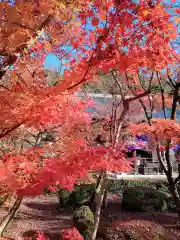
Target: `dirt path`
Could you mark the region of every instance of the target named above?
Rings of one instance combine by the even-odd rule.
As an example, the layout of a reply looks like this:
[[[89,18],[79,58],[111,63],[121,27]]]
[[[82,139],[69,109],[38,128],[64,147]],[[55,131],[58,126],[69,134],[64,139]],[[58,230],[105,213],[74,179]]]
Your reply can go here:
[[[20,207],[13,220],[9,224],[4,233],[5,237],[13,238],[15,240],[20,240],[24,237],[28,237],[33,235],[37,231],[42,231],[47,234],[48,234],[51,240],[59,240],[59,233],[61,228],[69,227],[72,223],[71,214],[66,212],[62,210],[58,210],[58,200],[56,196],[42,196],[34,198],[27,198],[23,199]]]

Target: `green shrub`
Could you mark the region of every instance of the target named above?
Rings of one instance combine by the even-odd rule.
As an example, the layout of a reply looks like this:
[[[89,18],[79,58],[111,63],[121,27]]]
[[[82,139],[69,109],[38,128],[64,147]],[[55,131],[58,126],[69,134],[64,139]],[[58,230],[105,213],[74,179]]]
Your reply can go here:
[[[75,190],[70,197],[71,204],[74,205],[75,208],[79,206],[85,205],[89,205],[91,198],[95,191],[95,187],[96,186],[88,184],[90,185],[81,185],[77,186]]]
[[[0,195],[0,207],[9,197],[8,193],[7,195],[3,196]]]
[[[51,193],[51,191],[47,188],[45,188],[44,191],[44,195],[50,195]]]
[[[114,193],[121,193],[125,187],[150,187],[158,190],[160,189],[164,191],[168,191],[168,183],[164,181],[158,180],[146,180],[142,181],[124,180],[109,180],[108,183],[108,191]]]
[[[70,206],[75,209],[76,208],[79,206],[85,205],[89,205],[92,197],[95,192],[95,185],[93,184],[88,184],[86,185],[76,185],[74,191],[72,192],[62,189],[58,192],[61,205],[65,207],[66,206]]]
[[[74,211],[73,217],[74,225],[84,237],[86,239],[88,239],[88,237],[91,231],[92,227],[94,223],[94,215],[93,213],[88,206],[82,206],[78,208]]]
[[[147,187],[143,186],[144,187],[125,187],[123,193],[123,197],[122,204],[123,208],[129,211],[144,212],[153,212],[151,211],[163,212],[168,210],[167,202],[168,200],[168,195],[164,192],[160,190],[155,190],[155,189],[151,187]]]
[[[68,206],[68,202],[72,193],[71,191],[63,189],[60,189],[58,193],[59,197],[59,203],[61,207],[65,207]]]
[[[0,205],[2,205],[3,201],[3,199],[0,195]]]

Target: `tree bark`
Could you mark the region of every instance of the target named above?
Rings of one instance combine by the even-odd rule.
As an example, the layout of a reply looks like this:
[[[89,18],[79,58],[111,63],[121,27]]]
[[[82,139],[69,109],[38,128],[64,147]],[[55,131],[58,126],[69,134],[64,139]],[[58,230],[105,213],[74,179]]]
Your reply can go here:
[[[18,210],[21,204],[23,198],[21,197],[17,197],[17,198],[14,203],[12,207],[9,211],[9,212],[3,220],[1,221],[0,226],[0,236],[3,237],[3,233],[6,228],[8,224],[13,218]]]
[[[97,179],[95,190],[91,197],[90,202],[90,207],[93,212],[95,212],[96,202],[95,204],[96,194],[98,190],[99,185],[101,181],[102,176],[102,172],[101,175],[100,173]]]
[[[107,192],[108,194],[107,188],[105,188],[104,193],[103,201],[102,208],[105,212],[106,211],[107,205]]]
[[[177,187],[177,185],[174,180],[170,177],[168,177],[168,180],[171,194],[172,194],[173,199],[176,206],[176,210],[178,215],[178,223],[180,223],[180,197]]]
[[[98,227],[99,226],[101,210],[103,202],[105,190],[105,173],[102,173],[101,175],[101,179],[100,183],[98,187],[98,190],[96,198],[96,204],[95,219],[93,227],[91,232],[90,239],[91,240],[95,240],[96,238]]]

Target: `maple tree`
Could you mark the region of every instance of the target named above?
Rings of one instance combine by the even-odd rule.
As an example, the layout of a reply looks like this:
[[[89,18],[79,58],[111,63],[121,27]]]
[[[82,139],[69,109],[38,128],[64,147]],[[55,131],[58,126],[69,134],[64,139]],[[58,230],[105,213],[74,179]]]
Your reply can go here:
[[[55,1],[49,0],[41,2],[32,0],[28,1],[18,0],[13,3],[9,1],[0,3],[1,18],[0,45],[0,77],[2,81],[0,92],[1,102],[0,139],[9,138],[13,135],[18,135],[26,129],[37,132],[42,131],[47,128],[51,130],[56,128],[56,136],[60,140],[52,144],[39,147],[26,148],[2,154],[1,170],[1,181],[5,188],[20,195],[30,195],[39,194],[48,185],[53,189],[57,184],[71,188],[78,179],[85,176],[89,170],[95,170],[102,173],[101,192],[99,202],[99,208],[102,201],[107,170],[121,172],[130,171],[130,162],[126,160],[123,150],[118,141],[124,117],[128,112],[130,103],[136,100],[141,99],[149,95],[151,91],[151,79],[147,88],[134,92],[129,98],[123,97],[123,110],[116,122],[112,139],[107,146],[88,146],[85,137],[90,130],[89,126],[90,118],[85,112],[85,104],[74,97],[74,93],[82,83],[94,79],[97,73],[101,71],[106,73],[112,70],[125,74],[125,84],[132,86],[136,85],[138,73],[146,74],[149,70],[160,71],[176,61],[178,54],[172,47],[171,43],[177,36],[177,27],[170,19],[171,15],[166,11],[160,0],[154,1],[147,1],[143,0],[138,2],[125,0],[121,1],[109,0],[103,1],[99,0],[85,1]],[[49,86],[46,81],[42,66],[42,62],[49,51],[55,54],[60,58],[68,59],[63,77],[55,86]],[[99,218],[97,214],[96,223],[90,239],[95,240]],[[64,46],[71,46],[70,52]]]
[[[176,154],[176,164],[178,164],[178,176],[175,177],[173,174],[173,165],[172,158],[170,152],[172,148],[174,151],[178,151],[180,142],[180,134],[179,136],[180,125],[178,119],[176,119],[176,114],[179,110],[179,102],[180,98],[179,91],[180,87],[179,80],[179,69],[178,65],[176,69],[168,70],[166,73],[162,72],[156,72],[157,85],[159,85],[159,91],[153,95],[149,100],[150,104],[146,104],[141,98],[140,102],[146,117],[146,122],[138,124],[133,124],[129,127],[131,134],[139,136],[146,136],[148,144],[147,147],[152,150],[156,149],[158,160],[160,164],[161,168],[164,172],[167,178],[169,185],[169,189],[173,197],[179,215],[180,198],[178,189],[179,179],[180,179],[179,164],[178,154]],[[156,112],[161,110],[161,116],[159,119],[155,119],[153,116]],[[168,107],[170,109],[170,113],[168,117]],[[157,102],[157,95],[160,98]]]

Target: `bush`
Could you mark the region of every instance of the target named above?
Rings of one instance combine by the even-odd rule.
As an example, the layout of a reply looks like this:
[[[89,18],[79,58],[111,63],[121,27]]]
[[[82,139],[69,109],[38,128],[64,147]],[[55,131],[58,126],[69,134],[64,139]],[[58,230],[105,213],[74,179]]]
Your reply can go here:
[[[75,227],[79,230],[80,233],[87,239],[90,232],[94,223],[94,215],[93,213],[88,206],[82,206],[78,208],[74,211],[74,213],[73,218]]]
[[[124,180],[109,180],[108,183],[108,191],[114,193],[122,193],[124,188],[129,187],[150,187],[154,189],[159,190],[159,189],[163,191],[168,192],[168,183],[164,181],[158,180],[146,180],[142,181]]]
[[[70,206],[74,208],[74,209],[80,206],[85,205],[89,205],[92,197],[95,192],[95,185],[93,184],[88,184],[86,185],[76,185],[74,190],[75,191],[71,192],[67,190],[62,189],[58,192],[61,205],[64,207],[66,206]]]
[[[53,193],[47,188],[45,188],[44,191],[44,195],[51,195]]]
[[[89,204],[91,200],[91,198],[95,191],[95,185],[93,184],[90,184],[86,185],[82,185],[76,186],[75,190],[70,197],[69,202],[72,206],[73,204],[75,208],[79,206],[85,205],[89,205]]]
[[[34,231],[33,236],[29,237],[25,237],[22,239],[27,240],[49,240],[49,237],[47,236],[42,232],[35,232]]]
[[[63,189],[60,189],[58,193],[59,197],[59,203],[62,207],[66,207],[68,204],[68,202],[72,193],[71,191]]]
[[[6,202],[10,197],[7,193],[6,195],[2,195],[2,197],[0,194],[0,206]]]
[[[84,240],[83,238],[76,228],[72,227],[73,228],[69,228],[61,230],[61,238],[59,239],[64,240]]]
[[[126,187],[123,192],[123,197],[122,204],[123,208],[129,211],[144,212],[150,212],[154,211],[163,212],[168,210],[167,202],[168,200],[168,195],[164,192],[160,190],[155,190],[154,188],[150,187]]]
[[[99,229],[97,236],[97,240],[171,240],[173,239],[170,233],[166,231],[166,229],[160,225],[156,223],[153,223],[149,221],[137,220],[132,220],[128,221],[122,221],[124,222],[117,221],[113,223],[109,226],[106,226]]]

